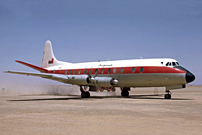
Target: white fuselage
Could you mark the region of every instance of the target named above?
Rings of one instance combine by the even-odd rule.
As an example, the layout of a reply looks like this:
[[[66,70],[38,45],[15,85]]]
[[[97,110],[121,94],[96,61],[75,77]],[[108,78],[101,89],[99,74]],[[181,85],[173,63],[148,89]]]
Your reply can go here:
[[[119,83],[114,86],[125,87],[158,87],[165,86],[182,84],[186,84],[185,76],[186,72],[173,67],[172,65],[170,66],[166,66],[166,63],[171,62],[172,64],[172,62],[176,63],[177,61],[173,59],[139,59],[135,60],[126,60],[112,61],[94,62],[80,63],[60,65],[54,66],[47,68],[48,71],[49,69],[49,73],[60,74],[69,76],[68,77],[68,81],[65,83],[69,83],[79,85],[90,85],[85,81],[88,75],[85,72],[86,69],[88,73],[89,74],[93,76],[97,68],[98,72],[98,73],[96,77],[99,81],[99,77],[106,80],[106,86],[111,86],[107,84],[108,83],[107,78],[112,78],[117,79]]]

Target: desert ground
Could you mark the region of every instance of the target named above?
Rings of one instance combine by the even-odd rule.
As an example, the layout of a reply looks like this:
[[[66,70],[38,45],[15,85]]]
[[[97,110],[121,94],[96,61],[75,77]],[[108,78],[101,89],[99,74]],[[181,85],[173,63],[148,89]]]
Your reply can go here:
[[[129,98],[124,98],[120,96],[120,91],[118,88],[115,93],[102,92],[95,93],[91,92],[91,98],[85,99],[80,98],[79,90],[75,90],[75,93],[64,95],[64,89],[62,94],[58,94],[58,88],[54,94],[54,91],[43,93],[27,93],[19,92],[7,91],[5,88],[1,89],[0,96],[0,135],[12,135],[33,134],[42,135],[69,134],[92,135],[101,134],[132,135],[136,134],[139,135],[151,134],[160,135],[164,134],[165,135],[197,135],[202,134],[202,86],[190,86],[184,89],[176,90],[172,90],[172,99],[164,99],[164,90],[160,88],[136,88],[131,90]],[[33,87],[33,89],[37,89],[37,87]]]

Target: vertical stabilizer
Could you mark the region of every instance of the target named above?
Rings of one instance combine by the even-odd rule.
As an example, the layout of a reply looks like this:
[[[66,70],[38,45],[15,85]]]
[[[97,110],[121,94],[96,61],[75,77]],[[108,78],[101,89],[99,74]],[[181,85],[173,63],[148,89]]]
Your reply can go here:
[[[43,68],[47,68],[52,66],[61,65],[67,64],[66,62],[58,61],[55,57],[53,53],[52,46],[51,42],[48,40],[47,40],[45,44],[43,55],[42,63],[41,67]]]

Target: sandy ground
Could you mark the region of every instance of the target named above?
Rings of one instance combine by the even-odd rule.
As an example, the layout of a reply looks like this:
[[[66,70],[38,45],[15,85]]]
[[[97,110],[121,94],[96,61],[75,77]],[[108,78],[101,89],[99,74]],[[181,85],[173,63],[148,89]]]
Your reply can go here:
[[[202,134],[202,87],[197,86],[193,86],[185,89],[172,91],[172,100],[165,100],[163,97],[164,91],[153,88],[137,89],[133,89],[130,93],[130,98],[123,98],[119,96],[120,92],[118,89],[116,93],[111,93],[109,94],[105,93],[98,96],[94,93],[91,93],[92,97],[88,99],[81,99],[80,95],[68,96],[61,96],[29,94],[16,94],[1,92],[0,97],[0,135],[12,135],[33,134],[42,135],[47,134],[51,135],[60,134],[88,134],[92,135],[99,134],[112,134],[121,135],[125,134],[130,135],[134,134],[141,135],[149,134],[162,135],[174,135],[178,134],[189,135],[197,135]]]

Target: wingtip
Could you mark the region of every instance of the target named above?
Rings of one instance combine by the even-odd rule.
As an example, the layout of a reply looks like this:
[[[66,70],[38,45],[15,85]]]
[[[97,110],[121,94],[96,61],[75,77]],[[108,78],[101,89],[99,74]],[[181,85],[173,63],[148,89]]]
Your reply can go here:
[[[10,71],[5,71],[2,73],[8,73],[12,71]]]

